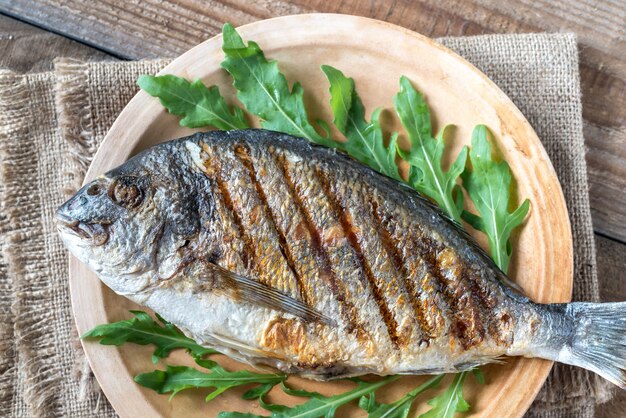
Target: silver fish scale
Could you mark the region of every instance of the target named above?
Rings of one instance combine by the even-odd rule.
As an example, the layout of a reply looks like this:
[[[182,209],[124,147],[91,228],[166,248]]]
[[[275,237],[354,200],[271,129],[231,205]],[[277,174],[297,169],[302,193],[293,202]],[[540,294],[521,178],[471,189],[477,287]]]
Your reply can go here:
[[[626,321],[621,318],[625,304],[536,304],[522,296],[471,238],[427,200],[403,184],[376,173],[344,155],[284,134],[258,130],[201,133],[151,148],[85,186],[56,212],[63,242],[113,290],[156,311],[193,338],[244,362],[272,365],[284,371],[322,380],[363,374],[428,373],[463,370],[507,355],[545,358],[585,367],[623,387],[626,351],[622,346]]]

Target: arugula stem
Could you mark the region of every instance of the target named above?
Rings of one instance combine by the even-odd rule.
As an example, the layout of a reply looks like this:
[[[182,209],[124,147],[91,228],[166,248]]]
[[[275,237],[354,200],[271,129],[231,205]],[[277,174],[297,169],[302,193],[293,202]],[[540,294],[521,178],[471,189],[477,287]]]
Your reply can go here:
[[[209,114],[215,118],[222,122],[227,126],[235,130],[240,128],[221,117],[216,113],[211,110],[211,109],[194,102],[180,95],[179,95],[172,91],[168,93],[184,102],[202,109]]]
[[[460,215],[457,210],[455,205],[449,201],[450,199],[443,189],[440,182],[436,172],[432,164],[431,157],[427,153],[424,147],[424,139],[420,134],[420,149],[422,152],[425,161],[427,162],[429,170],[433,178],[438,190],[440,197],[444,204],[444,208],[446,213],[456,221],[459,223],[461,223]]]
[[[246,67],[247,67],[251,74],[268,97],[273,104],[275,108],[279,110],[279,111],[302,136],[316,143],[316,138],[313,138],[305,132],[302,128],[297,125],[289,115],[287,115],[283,109],[270,93],[265,86],[252,69],[248,64],[246,60],[240,55],[242,54],[237,54],[237,56]]]
[[[353,117],[348,114],[348,119],[353,127],[354,127],[361,140],[368,150],[376,162],[378,170],[381,171],[385,166],[383,160],[382,162],[372,146],[366,139],[357,125]]]
[[[463,372],[459,373],[455,378],[453,382],[453,385],[450,391],[453,393],[457,391],[458,390],[460,385],[462,385],[468,372]],[[453,406],[453,398],[451,397],[447,403],[445,408],[444,410],[443,417],[448,416],[450,410]]]
[[[321,413],[328,410],[332,410],[337,407],[371,393],[392,382],[399,379],[402,376],[394,375],[386,378],[378,382],[367,384],[360,388],[358,387],[350,391],[334,397],[334,399],[327,403],[324,403],[313,409],[303,409],[303,411],[294,415],[289,414],[289,418],[319,417]]]

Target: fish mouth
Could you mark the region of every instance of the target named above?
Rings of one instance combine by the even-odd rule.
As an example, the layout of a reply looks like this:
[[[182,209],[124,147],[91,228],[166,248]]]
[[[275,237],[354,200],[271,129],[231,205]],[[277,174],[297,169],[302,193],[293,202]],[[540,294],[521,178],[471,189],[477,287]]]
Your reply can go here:
[[[109,240],[108,224],[102,223],[89,223],[80,221],[58,212],[56,215],[57,226],[60,231],[68,233],[77,237],[95,246],[100,246],[105,244]]]

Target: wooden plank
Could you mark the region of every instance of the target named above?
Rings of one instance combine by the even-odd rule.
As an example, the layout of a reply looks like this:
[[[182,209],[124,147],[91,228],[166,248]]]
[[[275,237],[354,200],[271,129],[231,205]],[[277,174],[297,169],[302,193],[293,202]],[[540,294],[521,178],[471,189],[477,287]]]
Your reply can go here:
[[[85,60],[113,59],[104,53],[95,49],[58,35],[48,32],[6,16],[0,15],[0,68],[12,70],[18,72],[37,72],[50,70],[54,59],[59,56],[70,57]]]
[[[609,302],[618,301],[626,301],[626,280],[623,280],[626,269],[626,244],[613,240],[598,234],[595,235],[597,260],[597,269],[601,300]]]
[[[503,2],[492,0],[472,0],[464,2],[449,0],[392,1],[372,2],[365,0],[349,0],[330,2],[323,0],[270,0],[255,2],[240,0],[131,0],[121,3],[115,0],[103,0],[96,2],[82,2],[78,0],[0,0],[0,10],[112,52],[118,56],[136,59],[178,55],[209,37],[218,33],[223,22],[229,21],[236,25],[274,16],[318,11],[357,14],[388,21],[433,37],[499,33],[550,31],[574,31],[579,35],[585,133],[589,150],[588,158],[594,226],[604,234],[626,242],[626,206],[621,199],[616,199],[616,191],[625,191],[623,169],[626,165],[626,157],[623,152],[626,141],[626,63],[623,59],[626,52],[626,2],[611,0],[599,3],[595,0],[559,1],[514,0]],[[611,163],[607,165],[601,157],[611,152]]]
[[[220,32],[223,22],[228,21],[238,25],[273,16],[311,12],[307,7],[293,6],[282,0],[253,3],[242,0],[228,1],[219,1],[183,0],[179,1],[139,0],[129,0],[122,3],[115,0],[106,0],[93,2],[45,0],[34,2],[27,0],[0,0],[1,11],[90,44],[123,57],[135,59],[177,56],[206,39]]]
[[[624,241],[624,236],[614,232],[619,231],[624,231],[626,207],[626,127],[615,128],[588,123],[584,124],[584,133],[588,150],[587,157],[592,215],[595,230],[607,236],[617,237]]]

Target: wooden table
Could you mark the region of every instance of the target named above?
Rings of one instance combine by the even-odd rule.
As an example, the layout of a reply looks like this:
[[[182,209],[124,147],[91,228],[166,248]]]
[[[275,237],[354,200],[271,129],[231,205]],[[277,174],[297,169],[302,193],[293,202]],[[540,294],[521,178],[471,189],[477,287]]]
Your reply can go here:
[[[596,234],[597,260],[602,299],[608,301],[626,301],[626,182],[626,3],[622,0],[507,0],[440,0],[394,1],[338,0],[334,1],[274,0],[256,1],[234,0],[102,0],[97,2],[74,0],[0,0],[0,67],[21,71],[40,71],[49,69],[54,58],[60,56],[94,60],[174,57],[219,32],[225,20],[237,25],[280,15],[313,12],[329,12],[361,15],[395,23],[431,37],[473,35],[491,33],[549,32],[568,31],[578,34],[580,49],[580,70],[583,100],[584,133],[587,150],[592,216]],[[599,416],[623,416],[626,409],[626,395],[621,393],[614,401],[599,410]]]

